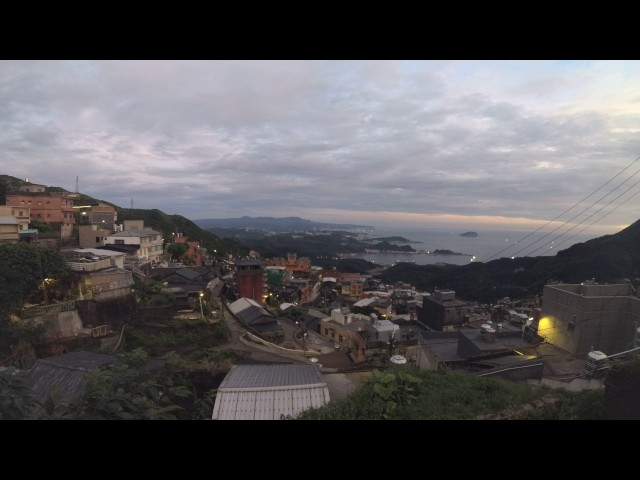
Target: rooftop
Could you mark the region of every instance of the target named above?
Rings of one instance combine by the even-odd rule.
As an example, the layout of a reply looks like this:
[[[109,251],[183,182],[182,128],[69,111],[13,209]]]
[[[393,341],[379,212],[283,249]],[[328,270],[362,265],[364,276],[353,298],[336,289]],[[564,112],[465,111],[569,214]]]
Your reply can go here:
[[[271,365],[234,365],[218,388],[212,416],[213,420],[276,420],[286,416],[295,416],[307,409],[321,407],[329,401],[329,391],[327,385],[323,380],[319,368],[315,365],[283,364],[273,364]]]

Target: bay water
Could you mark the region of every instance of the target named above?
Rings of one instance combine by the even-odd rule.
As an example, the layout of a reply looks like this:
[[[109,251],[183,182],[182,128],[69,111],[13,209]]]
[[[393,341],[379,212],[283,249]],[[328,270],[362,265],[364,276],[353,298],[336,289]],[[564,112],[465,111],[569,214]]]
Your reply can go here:
[[[529,235],[531,232],[494,230],[472,230],[478,233],[477,237],[460,236],[467,230],[442,229],[420,230],[377,229],[367,233],[367,238],[373,240],[386,237],[399,236],[411,241],[410,243],[395,241],[389,242],[398,245],[409,245],[419,253],[376,253],[356,254],[352,256],[383,265],[390,265],[401,262],[409,262],[421,265],[441,263],[463,265],[473,262],[484,262],[504,257],[545,256],[552,256],[574,244],[583,242],[603,235],[601,234],[590,234],[586,231],[574,236],[573,231],[563,236],[561,231],[550,233],[542,231]],[[434,254],[434,250],[449,250],[457,254]]]

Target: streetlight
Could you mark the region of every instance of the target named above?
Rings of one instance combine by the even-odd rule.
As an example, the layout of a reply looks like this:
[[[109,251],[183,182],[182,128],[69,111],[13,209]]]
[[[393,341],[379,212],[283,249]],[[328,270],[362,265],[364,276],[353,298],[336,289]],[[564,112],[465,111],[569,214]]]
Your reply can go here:
[[[202,302],[202,299],[204,295],[205,294],[201,292],[199,295],[200,308],[201,312],[201,317],[204,318]]]

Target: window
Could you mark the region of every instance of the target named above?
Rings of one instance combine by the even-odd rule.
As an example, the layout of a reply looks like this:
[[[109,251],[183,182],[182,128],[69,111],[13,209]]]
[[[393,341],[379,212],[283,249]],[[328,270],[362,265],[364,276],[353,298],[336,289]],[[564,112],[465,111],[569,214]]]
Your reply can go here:
[[[122,245],[124,244],[124,240],[120,239],[116,239],[115,242],[116,245]]]
[[[343,343],[344,341],[344,337],[341,335],[339,335],[339,343]]]
[[[325,328],[324,331],[325,335],[328,335],[329,333],[327,328]]]
[[[95,242],[98,243],[101,241],[101,237],[95,237]]]

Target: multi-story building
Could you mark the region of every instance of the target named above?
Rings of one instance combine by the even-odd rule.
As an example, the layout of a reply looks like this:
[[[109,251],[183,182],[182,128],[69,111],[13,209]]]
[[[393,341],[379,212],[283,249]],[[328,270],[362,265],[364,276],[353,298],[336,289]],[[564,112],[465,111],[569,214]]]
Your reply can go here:
[[[309,258],[305,257],[298,258],[296,253],[288,253],[287,259],[279,258],[274,258],[267,261],[267,265],[282,266],[294,277],[304,277],[308,276],[311,269],[311,262]]]
[[[422,322],[434,330],[439,331],[447,331],[463,324],[468,318],[471,308],[469,304],[465,302],[455,298],[455,291],[448,289],[436,289],[433,295],[423,297],[423,302],[422,307],[417,307],[418,320]]]
[[[30,222],[37,221],[44,223],[51,224],[59,226],[60,236],[61,239],[66,239],[71,237],[73,233],[73,226],[75,222],[73,205],[74,203],[74,198],[72,194],[62,192],[46,193],[41,192],[29,193],[25,192],[20,194],[8,193],[6,196],[6,205],[13,207],[30,207]]]
[[[133,283],[132,272],[124,269],[124,253],[101,249],[87,248],[81,248],[62,252],[71,270],[75,272],[81,295],[85,299],[89,299],[99,301],[125,297],[130,294]]]
[[[631,284],[613,284],[609,285],[589,284],[549,284],[544,287],[541,317],[538,323],[538,334],[550,343],[576,354],[587,353],[592,350],[598,350],[610,355],[628,349],[632,346],[635,333],[640,324],[640,300],[634,293]]]
[[[320,334],[337,344],[346,348],[364,350],[366,347],[366,338],[372,335],[372,326],[371,319],[365,315],[349,313],[340,309],[335,309],[331,311],[331,316],[321,320],[320,325]]]
[[[99,225],[79,225],[79,246],[82,248],[93,248],[105,246],[105,238],[113,233],[113,230],[101,228]]]
[[[79,213],[79,224],[87,224],[96,225],[107,230],[114,231],[117,220],[117,212],[115,208],[109,205],[98,203],[99,204],[81,205],[74,207]]]
[[[25,184],[18,187],[18,191],[22,192],[33,193],[42,193],[46,191],[46,187],[43,185],[33,184],[29,182],[27,177],[27,179],[25,179]]]
[[[20,231],[25,230],[29,228],[30,218],[30,207],[18,207],[14,206],[0,205],[0,216],[11,216],[15,217],[18,221]]]
[[[104,237],[104,246],[109,249],[124,252],[128,254],[127,261],[137,263],[138,268],[159,262],[163,254],[163,244],[164,242],[162,233],[149,228],[144,228],[144,221],[140,220],[138,221],[125,221],[123,231],[115,232],[108,236]]]
[[[256,260],[237,260],[235,263],[234,281],[236,285],[236,292],[238,296],[251,299],[259,303],[263,303],[263,298],[265,278],[263,266],[263,262]]]
[[[12,216],[0,216],[0,243],[17,243],[19,240],[19,226],[18,222],[16,218]]]
[[[181,258],[186,258],[191,260],[197,266],[203,266],[203,257],[206,251],[205,248],[200,246],[200,242],[196,241],[188,241],[188,237],[179,233],[174,235],[174,242],[184,244],[188,247],[186,252]]]

